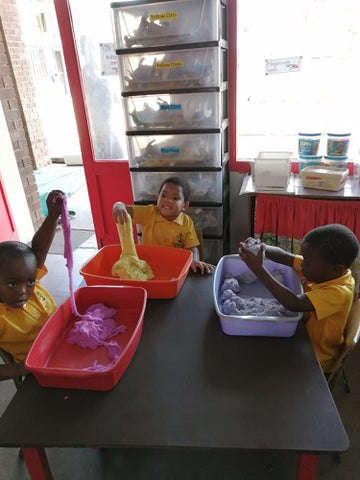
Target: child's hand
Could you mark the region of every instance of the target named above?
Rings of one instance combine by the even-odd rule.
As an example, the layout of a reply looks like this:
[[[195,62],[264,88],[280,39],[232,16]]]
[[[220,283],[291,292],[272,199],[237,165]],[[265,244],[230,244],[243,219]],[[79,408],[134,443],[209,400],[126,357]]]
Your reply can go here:
[[[239,247],[238,252],[240,256],[253,273],[257,274],[258,271],[262,268],[263,264],[265,246],[262,242],[259,246],[257,253],[253,253],[246,245],[244,242],[240,242],[240,246]]]
[[[62,210],[63,198],[66,197],[64,193],[65,192],[63,192],[59,190],[52,190],[48,195],[46,201],[46,203],[48,211],[48,216],[58,218],[60,215]]]
[[[215,266],[202,261],[196,260],[194,260],[191,264],[191,268],[193,272],[195,272],[199,270],[203,275],[205,273],[210,275],[215,268]]]
[[[113,207],[113,216],[114,220],[117,224],[119,221],[122,225],[123,224],[127,221],[128,217],[128,213],[125,204],[122,202],[116,202]]]

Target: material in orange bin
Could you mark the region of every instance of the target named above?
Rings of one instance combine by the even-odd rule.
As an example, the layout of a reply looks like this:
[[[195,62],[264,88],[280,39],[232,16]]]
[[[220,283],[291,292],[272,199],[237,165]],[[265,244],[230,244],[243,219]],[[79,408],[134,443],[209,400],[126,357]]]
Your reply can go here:
[[[182,286],[188,274],[191,264],[193,256],[192,251],[180,248],[148,245],[136,245],[136,250],[139,258],[146,261],[151,268],[154,274],[154,278],[150,280],[144,281],[128,279],[122,279],[112,276],[111,271],[112,265],[118,260],[122,250],[120,245],[108,245],[99,250],[93,257],[84,264],[80,270],[80,274],[83,275],[87,285],[117,285],[136,286],[141,287],[147,290],[148,298],[155,298],[159,299],[172,298],[176,297]]]
[[[105,366],[111,363],[105,346],[100,346],[94,350],[81,348],[68,342],[70,332],[75,322],[79,320],[72,312],[70,299],[68,299],[56,310],[43,327],[36,338],[25,361],[26,368],[32,372],[39,384],[46,387],[83,389],[104,391],[113,388],[126,370],[137,349],[141,336],[147,297],[146,291],[142,288],[115,286],[88,286],[75,290],[75,301],[80,314],[84,314],[89,306],[95,303],[102,303],[117,310],[114,319],[118,325],[123,325],[127,328],[125,333],[120,333],[110,339],[117,341],[122,350],[121,355],[109,369],[100,371],[83,370],[93,366],[95,361]]]

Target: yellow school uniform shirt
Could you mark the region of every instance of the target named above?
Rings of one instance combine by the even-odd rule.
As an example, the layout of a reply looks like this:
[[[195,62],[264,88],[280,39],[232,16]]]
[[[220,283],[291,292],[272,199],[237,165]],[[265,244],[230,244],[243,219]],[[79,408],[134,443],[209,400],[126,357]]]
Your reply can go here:
[[[37,270],[37,276],[33,293],[26,303],[22,308],[12,308],[1,302],[0,303],[0,347],[12,355],[16,362],[24,361],[29,350],[33,342],[41,328],[55,310],[56,306],[55,302],[45,288],[40,285],[39,281],[47,272],[46,266]]]
[[[354,296],[354,291],[355,283],[350,270],[348,269],[343,276],[337,278],[326,282],[319,283],[309,282],[303,277],[304,292],[314,306],[315,311],[310,312],[307,322],[307,329],[315,351],[322,367],[325,372],[329,371],[333,365],[340,347],[344,340],[343,334],[349,312],[351,308]],[[301,275],[300,267],[303,259],[303,256],[296,256],[294,263],[294,269]]]
[[[169,221],[162,217],[158,211],[156,205],[134,205],[133,208],[134,213],[133,224],[141,224],[142,228],[142,244],[147,245],[158,245],[181,248],[190,249],[199,245],[192,218],[182,212],[174,221]]]

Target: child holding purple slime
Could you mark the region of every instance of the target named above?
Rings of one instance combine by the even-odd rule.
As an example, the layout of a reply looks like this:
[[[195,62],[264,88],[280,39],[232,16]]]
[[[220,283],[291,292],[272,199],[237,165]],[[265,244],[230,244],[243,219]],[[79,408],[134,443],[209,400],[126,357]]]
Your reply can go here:
[[[24,366],[24,361],[32,344],[41,328],[56,309],[56,304],[54,300],[44,287],[40,285],[40,280],[47,272],[45,261],[56,231],[59,216],[61,211],[64,194],[59,190],[53,190],[48,195],[46,202],[48,213],[42,224],[33,237],[31,247],[24,243],[16,241],[5,241],[0,243],[0,347],[11,356],[14,362],[0,365],[0,380],[20,378],[29,373]]]
[[[72,274],[73,266],[73,253],[71,241],[71,230],[70,219],[68,213],[66,197],[63,194],[62,203],[62,209],[61,218],[64,237],[64,255],[69,274],[70,298],[72,310],[73,314],[81,318],[74,325],[69,335],[69,343],[78,345],[83,348],[95,349],[103,345],[107,350],[108,356],[112,361],[109,365],[104,366],[96,362],[85,370],[105,370],[112,367],[121,354],[121,348],[116,341],[106,341],[117,334],[126,332],[126,327],[122,325],[118,326],[113,318],[116,313],[115,309],[107,307],[100,303],[92,305],[87,309],[85,315],[81,315],[76,308]]]

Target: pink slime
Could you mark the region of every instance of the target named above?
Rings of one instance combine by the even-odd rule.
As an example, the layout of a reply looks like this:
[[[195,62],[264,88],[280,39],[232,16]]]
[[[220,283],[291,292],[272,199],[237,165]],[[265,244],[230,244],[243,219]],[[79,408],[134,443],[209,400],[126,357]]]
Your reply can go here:
[[[72,272],[73,270],[73,253],[71,239],[71,229],[70,220],[67,207],[67,200],[65,195],[59,195],[52,200],[55,202],[59,196],[63,199],[62,204],[61,221],[64,238],[64,257],[66,260],[66,267],[68,268],[71,306],[73,314],[82,319],[76,322],[69,336],[69,343],[78,345],[83,348],[95,349],[99,346],[104,345],[107,349],[108,355],[112,362],[106,366],[99,364],[95,361],[93,366],[89,367],[85,370],[103,371],[108,369],[113,366],[121,354],[121,349],[117,342],[113,341],[107,342],[108,339],[120,333],[124,333],[126,329],[125,325],[118,326],[112,317],[116,314],[116,310],[99,303],[90,306],[85,315],[81,315],[78,311],[76,306],[74,293]]]

